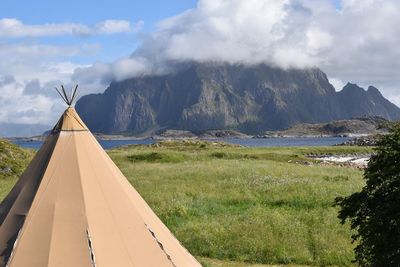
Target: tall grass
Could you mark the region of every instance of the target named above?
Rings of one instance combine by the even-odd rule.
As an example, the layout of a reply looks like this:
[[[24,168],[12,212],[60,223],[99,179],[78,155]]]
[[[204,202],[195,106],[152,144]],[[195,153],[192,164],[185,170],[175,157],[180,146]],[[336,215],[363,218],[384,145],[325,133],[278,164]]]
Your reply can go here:
[[[129,180],[181,242],[196,256],[221,260],[263,264],[329,265],[350,266],[353,256],[349,227],[340,225],[336,216],[337,210],[331,206],[335,197],[347,195],[361,188],[363,183],[361,170],[334,166],[320,166],[304,155],[311,154],[330,154],[369,153],[370,149],[343,147],[307,148],[258,148],[254,149],[193,143],[169,143],[164,146],[132,146],[110,151],[111,156]]]

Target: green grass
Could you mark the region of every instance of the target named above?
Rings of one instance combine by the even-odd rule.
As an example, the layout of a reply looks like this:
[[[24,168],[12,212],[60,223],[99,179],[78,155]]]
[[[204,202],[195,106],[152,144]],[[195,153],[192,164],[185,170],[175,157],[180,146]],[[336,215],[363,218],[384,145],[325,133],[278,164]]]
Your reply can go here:
[[[253,264],[241,262],[218,260],[217,259],[203,258],[200,257],[199,259],[201,263],[204,267],[303,267],[306,265],[295,265],[291,264],[285,265],[273,265],[257,264]]]
[[[185,142],[163,142],[148,146],[130,146],[108,151],[109,154],[129,180],[162,220],[190,252],[197,257],[204,266],[212,267],[263,267],[279,265],[292,266],[349,266],[354,256],[350,237],[351,233],[347,225],[341,225],[336,217],[337,209],[331,206],[335,197],[347,195],[363,187],[362,171],[353,168],[319,165],[305,156],[311,154],[343,154],[372,152],[370,148],[350,147],[250,148],[245,148],[231,145],[194,141]],[[0,179],[0,196],[4,197],[16,180],[12,177]]]
[[[7,194],[15,183],[17,179],[22,173],[32,158],[34,154],[33,150],[22,149],[16,145],[0,138],[0,199],[3,199]]]
[[[346,154],[371,152],[370,148],[350,147],[309,147],[287,148],[246,148],[194,141],[187,142],[165,142],[151,146],[131,146],[110,151],[110,155],[129,180],[176,236],[194,255],[208,259],[204,263],[208,266],[234,266],[230,261],[237,262],[238,266],[247,266],[251,263],[258,264],[284,264],[349,266],[354,256],[349,227],[340,225],[336,217],[337,209],[331,206],[335,197],[347,195],[361,188],[363,184],[362,171],[352,168],[319,165],[305,156],[311,154]],[[212,260],[222,260],[217,263]],[[306,163],[315,163],[310,166]]]

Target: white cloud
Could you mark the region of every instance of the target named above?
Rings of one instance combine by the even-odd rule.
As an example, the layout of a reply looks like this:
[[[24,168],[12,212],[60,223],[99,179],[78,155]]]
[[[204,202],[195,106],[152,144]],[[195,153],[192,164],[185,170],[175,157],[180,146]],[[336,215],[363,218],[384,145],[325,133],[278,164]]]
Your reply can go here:
[[[328,28],[314,20],[312,16],[326,17],[326,14],[338,13],[333,5],[326,1],[322,4],[312,5],[307,1],[273,0],[250,0],[246,1],[236,0],[200,0],[196,8],[160,22],[157,31],[151,34],[135,52],[130,60],[136,62],[138,57],[147,61],[148,72],[156,72],[172,61],[194,60],[199,61],[224,61],[235,63],[255,64],[263,62],[286,68],[315,66],[324,61],[322,54],[332,47],[335,38]],[[131,77],[144,72],[141,68],[138,74],[137,68],[127,68],[120,69],[124,72],[123,77],[127,77],[129,70]],[[120,79],[118,73],[113,73],[115,79]]]
[[[61,46],[38,44],[26,44],[22,43],[18,44],[5,44],[0,43],[0,56],[3,60],[12,57],[24,57],[28,60],[32,58],[40,58],[45,57],[45,58],[61,56],[65,56],[67,57],[74,56],[80,53],[81,50],[80,47],[74,46]]]
[[[144,22],[143,21],[139,21],[133,25],[128,21],[124,20],[106,20],[96,24],[95,28],[95,32],[99,33],[100,34],[110,34],[123,33],[136,32],[140,31],[144,24]]]
[[[329,0],[200,0],[195,8],[160,22],[156,31],[148,35],[136,51],[127,59],[121,59],[109,65],[107,77],[118,80],[148,73],[160,73],[169,68],[171,62],[191,60],[202,61],[225,61],[233,63],[256,64],[261,62],[285,68],[300,68],[317,66],[325,71],[339,89],[342,84],[337,81],[353,82],[365,85],[376,85],[388,96],[394,99],[387,88],[398,86],[398,71],[400,67],[400,15],[400,0],[342,0],[342,6],[340,10]],[[87,68],[86,72],[96,76],[96,68]]]
[[[148,42],[154,42],[158,43],[157,51],[161,53],[160,57],[170,60],[195,60],[199,61],[220,60],[231,62],[254,63],[272,61],[276,53],[276,46],[285,44],[287,39],[285,22],[288,18],[287,6],[290,1],[258,0],[252,0],[244,1],[238,0],[224,1],[204,0],[199,2],[196,8],[180,15],[166,20],[160,23],[158,31],[154,33],[151,39],[144,43],[144,49],[148,46]],[[137,54],[151,54],[151,52],[140,50]],[[149,47],[155,46],[152,43]]]
[[[40,94],[24,94],[24,85],[14,80],[10,80],[1,86],[0,103],[1,108],[0,111],[0,122],[14,123],[35,124],[39,121],[42,123],[49,123],[49,119],[53,117],[51,113],[53,108],[54,102],[50,97]],[[5,79],[0,77],[0,83]]]
[[[395,94],[397,95],[394,95],[391,97],[390,98],[394,104],[397,104],[395,105],[400,106],[400,96],[399,94]]]
[[[85,54],[96,53],[99,49],[98,45],[65,46],[34,44],[0,44],[0,75],[10,75],[19,81],[38,79],[44,82],[56,79],[69,79],[73,71],[78,67],[83,67],[87,65],[76,64],[67,60],[68,58]]]
[[[361,12],[370,8],[371,6],[372,5],[378,2],[378,3],[383,1],[381,0],[342,0],[342,6],[347,10],[351,10],[354,12]]]
[[[329,33],[321,31],[322,30],[316,29],[312,29],[312,28],[307,30],[306,34],[307,40],[307,44],[312,50],[317,52],[317,53],[322,49],[330,47],[332,43],[333,38]]]
[[[85,24],[69,23],[53,23],[33,25],[29,25],[25,24],[21,21],[14,18],[4,18],[0,20],[0,39],[9,38],[32,37],[55,36],[65,35],[86,36],[101,34],[107,34],[130,33],[140,31],[143,24],[142,20],[133,24],[129,21],[125,20],[107,20],[100,22],[93,26],[83,25]]]
[[[74,71],[89,66],[84,64],[76,64],[72,59],[84,56],[90,56],[99,52],[101,48],[99,44],[61,45],[43,44],[40,39],[29,37],[41,37],[71,35],[79,36],[104,35],[123,33],[134,33],[140,30],[143,25],[141,21],[133,24],[125,20],[105,20],[92,26],[70,23],[54,23],[38,25],[27,25],[16,19],[6,19],[0,19],[0,123],[8,122],[30,124],[53,124],[56,120],[64,107],[54,88],[63,83],[67,88],[74,86],[75,81],[71,80]],[[80,94],[104,91],[104,79],[111,80],[105,76],[98,84],[88,79],[79,81],[80,87],[84,87]],[[115,65],[123,68],[124,64],[115,64]]]
[[[67,60],[70,57],[90,53],[98,49],[97,45],[91,46],[86,45],[78,46],[59,46],[36,44],[0,44],[0,123],[9,122],[31,124],[53,124],[61,113],[64,107],[54,88],[62,83],[72,86],[71,76],[75,70],[80,67],[85,67],[86,65],[77,64]]]
[[[344,82],[340,79],[331,77],[330,76],[329,81],[334,87],[336,91],[339,91],[343,89],[343,88],[346,84],[346,82]]]

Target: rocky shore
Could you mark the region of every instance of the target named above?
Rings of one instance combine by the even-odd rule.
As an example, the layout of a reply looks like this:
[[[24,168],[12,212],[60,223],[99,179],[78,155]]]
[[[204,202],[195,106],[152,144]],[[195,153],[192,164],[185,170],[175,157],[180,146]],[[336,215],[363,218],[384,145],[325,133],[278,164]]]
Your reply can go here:
[[[345,154],[343,155],[309,155],[308,157],[316,160],[320,163],[318,164],[328,165],[332,165],[346,167],[353,167],[360,168],[362,169],[367,167],[371,154]]]
[[[252,136],[247,135],[237,131],[229,130],[211,130],[195,132],[180,130],[165,130],[157,132],[154,136],[153,134],[151,138],[156,140],[161,139],[161,140],[166,139],[208,139],[229,138],[251,138]]]
[[[337,145],[338,146],[376,146],[378,140],[380,135],[372,135],[368,136],[363,136],[354,138]]]
[[[361,118],[355,118],[347,120],[338,120],[327,123],[318,123],[312,124],[304,123],[298,124],[288,129],[280,131],[269,131],[257,136],[257,138],[282,137],[362,137],[372,135],[387,133],[387,129],[384,126],[388,121],[380,117],[365,117]]]

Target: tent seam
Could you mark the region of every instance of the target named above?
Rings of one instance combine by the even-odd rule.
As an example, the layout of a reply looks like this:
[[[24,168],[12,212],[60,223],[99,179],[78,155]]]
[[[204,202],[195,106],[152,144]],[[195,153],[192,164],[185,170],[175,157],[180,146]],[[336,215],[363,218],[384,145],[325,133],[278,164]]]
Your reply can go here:
[[[116,220],[114,215],[111,211],[112,210],[110,205],[104,195],[104,191],[101,185],[96,178],[94,180],[98,185],[102,193],[101,195],[108,207],[110,211],[109,214],[110,214],[115,224],[116,224]],[[126,245],[123,238],[122,237],[122,233],[121,233],[119,228],[117,227],[116,227],[119,236],[124,245],[125,246],[123,246],[128,257],[133,267],[134,265],[134,263],[132,258],[131,257],[131,256],[127,250]],[[93,168],[93,166],[90,160],[89,161],[90,168],[91,168],[93,173],[96,174],[95,168]],[[87,154],[85,155],[89,158]],[[84,152],[86,153],[85,149]]]
[[[171,257],[165,250],[163,245],[161,241],[159,241],[155,234],[146,223],[144,223],[146,228],[150,233],[151,235],[157,243],[161,249],[173,266],[173,267],[177,267],[177,266],[173,261]]]

